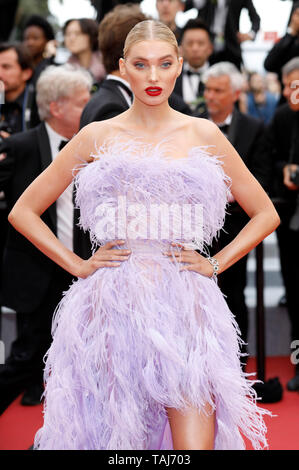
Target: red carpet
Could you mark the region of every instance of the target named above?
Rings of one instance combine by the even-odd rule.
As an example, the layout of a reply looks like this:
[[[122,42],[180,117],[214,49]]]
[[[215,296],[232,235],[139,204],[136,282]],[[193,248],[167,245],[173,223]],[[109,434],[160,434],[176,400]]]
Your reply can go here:
[[[289,357],[268,357],[266,367],[266,380],[278,376],[284,388],[284,393],[283,398],[280,402],[263,406],[272,412],[276,417],[270,418],[266,417],[266,424],[268,428],[268,439],[270,450],[299,450],[299,392],[288,392],[285,388],[286,383],[293,375],[294,366],[289,362]],[[20,405],[21,395],[10,406],[3,414],[0,418],[0,450],[21,450],[28,449],[32,444],[35,433],[42,425],[43,418],[42,413],[42,406],[26,407]],[[255,369],[255,361],[251,359],[248,365],[248,372],[253,372]],[[252,448],[248,442],[248,450]]]

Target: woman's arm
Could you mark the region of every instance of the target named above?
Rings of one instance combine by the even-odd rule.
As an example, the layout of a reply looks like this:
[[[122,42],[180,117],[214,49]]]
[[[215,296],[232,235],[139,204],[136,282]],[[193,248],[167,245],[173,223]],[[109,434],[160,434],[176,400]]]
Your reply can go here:
[[[231,192],[237,202],[244,210],[250,218],[249,222],[246,225],[232,241],[214,256],[219,263],[219,273],[224,271],[244,256],[256,246],[265,238],[276,229],[280,222],[280,219],[271,201],[261,186],[248,169],[238,153],[230,143],[223,135],[216,125],[209,123],[206,134],[207,141],[215,143],[215,148],[209,149],[210,152],[216,155],[222,155],[223,169],[227,176],[231,177]],[[184,250],[174,256],[179,256],[182,262],[190,263],[181,268],[183,270],[193,270],[210,277],[213,273],[213,268],[206,258],[195,252]]]
[[[247,168],[245,164],[237,152],[227,139],[223,135],[221,131],[215,125],[215,140],[216,148],[214,152],[219,154],[221,148],[221,154],[225,155],[222,159],[224,172],[232,179],[231,192],[235,199],[251,219],[239,233],[232,242],[215,255],[216,258],[219,262],[219,272],[224,271],[244,256],[275,230],[280,223],[280,219],[276,210],[269,197],[258,182]]]
[[[72,181],[75,172],[73,170],[78,166],[93,160],[91,156],[95,148],[95,136],[99,137],[99,127],[97,123],[85,127],[65,146],[52,162],[28,187],[18,200],[9,214],[8,219],[11,224],[41,251],[64,269],[75,276],[86,277],[99,267],[108,266],[117,266],[110,260],[119,260],[123,250],[117,250],[117,254],[112,251],[108,252],[116,243],[112,242],[102,247],[88,260],[84,260],[71,251],[62,244],[40,217],[49,206],[55,202]]]

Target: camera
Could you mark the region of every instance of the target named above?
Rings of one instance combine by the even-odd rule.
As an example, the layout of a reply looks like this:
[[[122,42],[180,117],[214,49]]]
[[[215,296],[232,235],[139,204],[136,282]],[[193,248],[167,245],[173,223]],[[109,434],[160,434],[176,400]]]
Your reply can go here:
[[[291,182],[297,186],[299,186],[299,167],[298,165],[295,171],[290,171],[290,178]]]

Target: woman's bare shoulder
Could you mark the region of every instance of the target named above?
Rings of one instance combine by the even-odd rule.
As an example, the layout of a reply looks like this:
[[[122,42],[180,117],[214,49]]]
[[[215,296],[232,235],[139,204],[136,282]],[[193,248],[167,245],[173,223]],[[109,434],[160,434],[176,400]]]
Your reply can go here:
[[[219,134],[219,129],[217,125],[213,122],[210,120],[206,118],[200,118],[197,117],[193,118],[193,124],[196,131],[200,133],[208,133],[209,136],[214,134],[214,136]]]
[[[85,126],[80,130],[79,134],[84,137],[92,137],[104,135],[107,130],[107,122],[105,121],[93,121],[95,122],[90,123]]]
[[[93,152],[95,149],[103,144],[105,140],[113,135],[113,126],[107,122],[111,120],[106,120],[104,121],[96,121],[86,125],[78,133],[75,138],[77,142],[76,143],[80,145],[78,146],[85,145],[89,152]]]
[[[218,126],[207,118],[202,118],[181,114],[183,113],[179,113],[182,120],[182,124],[183,123],[188,126],[191,126],[194,131],[197,132],[208,132],[213,134],[214,131],[214,133],[218,131]]]
[[[97,141],[105,140],[108,136],[108,138],[113,134],[118,132],[123,126],[121,124],[122,122],[117,115],[115,117],[102,121],[95,121],[89,124],[82,128],[80,132],[84,133],[84,135],[89,136],[97,137]]]
[[[188,116],[186,122],[188,126],[189,132],[191,132],[191,137],[195,144],[200,146],[211,145],[216,145],[221,142],[224,137],[222,133],[219,129],[217,125],[208,119]]]

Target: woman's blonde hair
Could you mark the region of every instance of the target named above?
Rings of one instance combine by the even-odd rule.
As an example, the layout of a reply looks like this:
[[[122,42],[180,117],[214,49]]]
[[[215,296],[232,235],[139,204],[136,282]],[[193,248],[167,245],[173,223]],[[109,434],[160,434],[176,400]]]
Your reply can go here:
[[[127,36],[125,42],[123,52],[123,56],[125,60],[129,50],[132,45],[139,42],[149,40],[158,40],[167,42],[173,46],[176,53],[177,57],[179,57],[179,50],[177,41],[175,36],[173,32],[163,23],[159,21],[153,20],[146,20],[138,23],[133,27]]]

